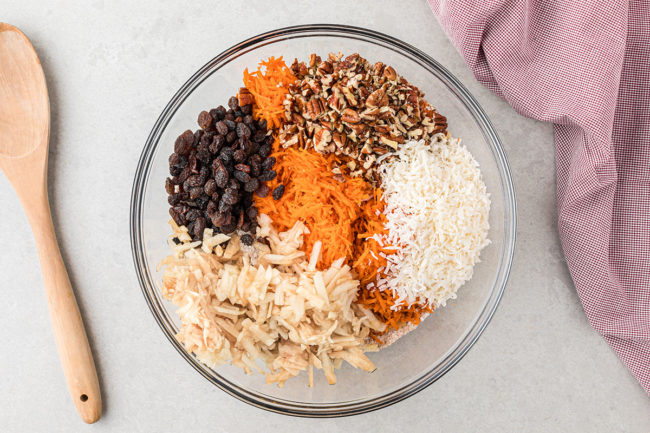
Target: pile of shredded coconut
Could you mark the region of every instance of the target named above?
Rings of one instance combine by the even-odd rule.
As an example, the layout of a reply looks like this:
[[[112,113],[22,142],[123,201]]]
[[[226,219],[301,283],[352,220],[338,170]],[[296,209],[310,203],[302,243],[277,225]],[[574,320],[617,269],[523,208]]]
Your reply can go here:
[[[487,235],[489,227],[488,219],[490,200],[477,163],[467,149],[457,140],[439,133],[429,145],[423,141],[412,141],[403,145],[380,166],[384,196],[387,234],[380,237],[382,245],[398,246],[398,253],[386,256],[388,263],[384,270],[384,277],[378,280],[377,287],[382,290],[390,290],[397,295],[399,302],[412,303],[418,297],[426,299],[432,307],[444,306],[448,299],[455,298],[457,289],[472,277],[474,264],[478,262],[480,250],[488,244]]]
[[[213,234],[212,230],[205,229],[203,241],[192,242],[186,227],[179,227],[171,221],[175,233],[169,238],[174,254],[163,260],[160,266],[164,267],[162,295],[178,306],[181,327],[176,337],[204,363],[212,367],[227,362],[242,368],[249,374],[255,371],[267,374],[267,382],[280,384],[304,370],[308,370],[310,387],[313,383],[313,366],[323,370],[329,383],[337,383],[334,371],[344,361],[366,371],[374,371],[374,365],[363,353],[378,349],[368,338],[371,331],[381,332],[386,327],[371,311],[355,303],[359,282],[341,257],[326,270],[317,270],[321,244],[317,242],[309,258],[300,250],[307,228],[299,221],[289,231],[279,233],[274,230],[269,217],[263,214],[257,218],[260,225],[257,233],[259,241],[248,248],[241,243],[238,235]],[[173,237],[181,242],[176,246]]]

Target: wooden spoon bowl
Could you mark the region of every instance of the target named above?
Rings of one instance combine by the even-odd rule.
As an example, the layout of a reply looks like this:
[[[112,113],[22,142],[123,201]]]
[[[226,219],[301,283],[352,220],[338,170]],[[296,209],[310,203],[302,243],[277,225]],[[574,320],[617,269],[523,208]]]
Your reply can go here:
[[[82,419],[89,424],[97,421],[101,415],[101,397],[96,370],[84,326],[57,243],[51,217],[47,189],[47,167],[50,117],[48,92],[42,68],[36,52],[26,36],[17,28],[8,24],[0,23],[0,167],[10,181],[22,203],[31,226],[38,249],[55,341],[68,387],[74,403]]]

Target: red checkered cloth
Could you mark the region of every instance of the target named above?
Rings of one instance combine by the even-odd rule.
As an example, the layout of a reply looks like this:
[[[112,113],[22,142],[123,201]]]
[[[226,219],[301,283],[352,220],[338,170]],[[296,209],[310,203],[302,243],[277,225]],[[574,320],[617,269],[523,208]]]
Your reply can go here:
[[[650,4],[647,0],[613,1],[591,0],[428,0],[434,14],[479,81],[505,100],[521,115],[555,124],[555,141],[557,164],[557,195],[560,238],[572,277],[590,323],[607,341],[650,395]]]

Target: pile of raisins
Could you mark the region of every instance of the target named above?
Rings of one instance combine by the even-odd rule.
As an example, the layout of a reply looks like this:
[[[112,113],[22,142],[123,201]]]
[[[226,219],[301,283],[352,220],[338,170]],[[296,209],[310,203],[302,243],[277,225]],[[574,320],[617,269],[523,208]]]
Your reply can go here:
[[[179,226],[185,225],[193,240],[202,240],[204,228],[211,228],[218,232],[228,234],[238,229],[255,233],[258,211],[253,202],[253,193],[265,198],[270,192],[266,182],[276,178],[276,173],[273,169],[275,158],[270,156],[274,139],[268,131],[266,120],[254,121],[252,114],[252,105],[240,106],[237,97],[230,97],[227,111],[222,105],[209,111],[202,111],[198,117],[199,130],[194,132],[187,130],[177,138],[169,163],[171,177],[167,178],[165,186],[170,206],[170,215]],[[279,200],[285,188],[281,185],[273,191],[273,197]]]

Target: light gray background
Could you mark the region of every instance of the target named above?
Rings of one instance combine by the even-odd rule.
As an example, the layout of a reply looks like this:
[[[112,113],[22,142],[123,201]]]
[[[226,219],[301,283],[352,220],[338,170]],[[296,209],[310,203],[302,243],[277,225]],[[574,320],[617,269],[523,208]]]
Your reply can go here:
[[[2,304],[0,319],[0,431],[7,432],[195,432],[292,432],[495,431],[650,432],[650,400],[641,387],[586,320],[563,259],[556,229],[553,127],[517,116],[508,105],[479,85],[439,27],[425,1],[221,1],[217,2],[125,1],[56,2],[0,0],[0,20],[19,26],[32,40],[44,66],[50,92],[52,112],[52,136],[50,156],[50,198],[57,232],[93,347],[103,392],[104,417],[94,426],[84,426],[76,414],[66,389],[54,346],[34,241],[19,203],[4,176],[0,176],[0,224],[4,247],[0,249]],[[137,160],[152,125],[168,100],[193,72],[218,53],[241,40],[280,26],[320,22],[343,23],[367,27],[400,38],[432,55],[464,82],[484,107],[500,133],[511,164],[518,201],[519,226],[514,268],[500,307],[480,340],[461,362],[439,381],[410,399],[380,411],[350,418],[326,420],[295,419],[262,411],[231,398],[203,379],[178,355],[159,330],[143,300],[132,266],[127,221],[131,185]]]

